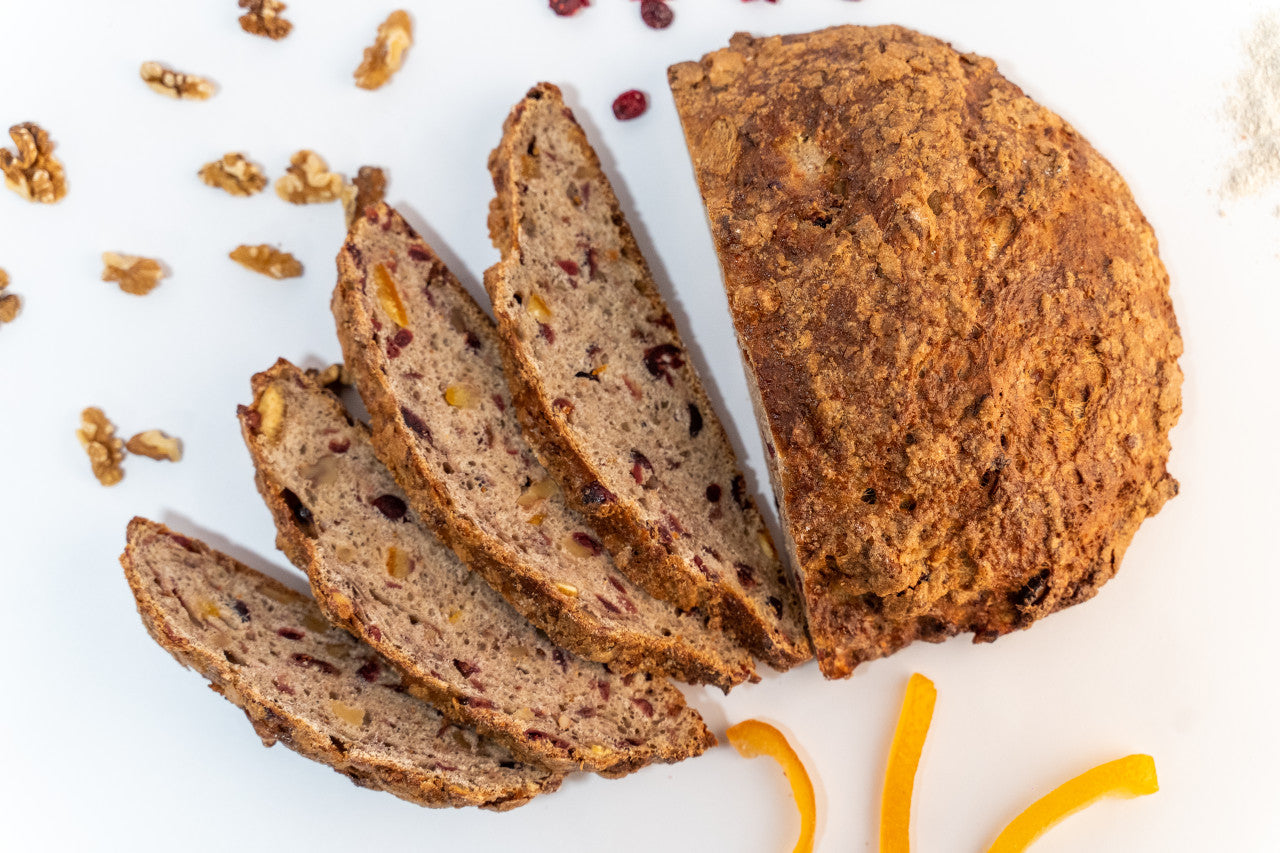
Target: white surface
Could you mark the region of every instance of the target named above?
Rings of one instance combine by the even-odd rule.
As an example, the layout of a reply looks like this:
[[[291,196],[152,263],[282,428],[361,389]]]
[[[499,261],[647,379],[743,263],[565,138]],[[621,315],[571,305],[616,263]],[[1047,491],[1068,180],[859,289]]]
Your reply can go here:
[[[6,849],[265,850],[790,851],[797,829],[786,785],[770,761],[744,761],[729,748],[613,782],[583,775],[513,814],[423,810],[351,783],[281,747],[264,751],[238,711],[180,668],[144,634],[116,561],[128,517],[143,513],[205,538],[258,567],[283,567],[233,416],[253,374],[282,355],[315,367],[338,356],[327,305],[342,228],[339,206],[290,207],[270,193],[240,200],[201,185],[195,169],[229,150],[245,151],[277,178],[294,149],[311,147],[348,175],[365,162],[389,169],[390,194],[478,295],[481,270],[496,260],[484,224],[491,191],[484,163],[508,108],[538,79],[560,83],[593,138],[690,343],[725,404],[759,486],[764,469],[709,236],[665,80],[665,66],[723,45],[733,31],[800,32],[842,22],[908,24],[995,58],[1006,75],[1076,125],[1125,175],[1160,238],[1186,343],[1184,409],[1170,464],[1183,492],[1139,531],[1118,577],[1093,601],[993,645],[916,646],[831,684],[811,665],[722,697],[715,691],[688,692],[716,731],[749,715],[774,721],[792,736],[819,789],[819,851],[875,850],[879,792],[887,746],[907,675],[919,670],[936,681],[940,698],[916,788],[914,836],[920,851],[980,851],[1012,815],[1055,784],[1101,761],[1140,750],[1155,756],[1163,790],[1156,797],[1102,803],[1053,830],[1036,851],[1276,850],[1279,846],[1274,606],[1280,587],[1276,546],[1280,239],[1275,197],[1223,205],[1215,196],[1232,143],[1220,110],[1242,61],[1241,34],[1269,3],[822,1],[674,0],[675,26],[650,32],[629,0],[599,0],[572,20],[553,17],[543,0],[409,0],[418,40],[395,82],[375,94],[354,88],[349,75],[391,4],[291,1],[294,33],[278,44],[241,33],[234,1],[1,2],[0,126],[35,119],[52,133],[71,182],[66,201],[46,208],[0,191],[0,262],[27,303],[18,321],[0,330],[0,568],[9,627],[0,715],[6,750],[0,782],[0,846]],[[74,436],[81,407],[100,404],[125,434],[157,426],[185,439],[187,458],[176,467],[131,457],[121,486],[99,487]],[[97,280],[104,249],[161,257],[174,275],[142,300]],[[222,89],[207,103],[172,102],[145,89],[136,67],[149,58],[213,77]],[[307,276],[281,284],[244,271],[225,256],[237,243],[278,242],[304,260]],[[633,85],[649,91],[651,112],[626,125],[611,118],[611,98]]]

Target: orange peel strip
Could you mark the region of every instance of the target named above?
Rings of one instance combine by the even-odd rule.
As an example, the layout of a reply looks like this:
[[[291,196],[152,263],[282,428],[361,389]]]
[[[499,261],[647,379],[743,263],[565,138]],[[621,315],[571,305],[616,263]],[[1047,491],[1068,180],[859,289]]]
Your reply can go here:
[[[1130,798],[1154,793],[1159,789],[1154,759],[1150,755],[1136,754],[1102,764],[1066,782],[1029,806],[1003,830],[989,849],[987,853],[1020,853],[1044,833],[1065,818],[1104,797],[1113,796]]]
[[[910,815],[915,776],[923,746],[929,729],[936,700],[936,689],[929,679],[917,673],[909,681],[894,735],[886,767],[881,806],[880,837],[880,853],[908,853],[910,846]]]
[[[812,782],[803,764],[783,734],[773,726],[759,720],[749,719],[728,728],[727,735],[729,742],[743,757],[752,758],[767,754],[780,764],[791,786],[801,820],[801,831],[793,853],[813,853],[816,822],[816,801]]]

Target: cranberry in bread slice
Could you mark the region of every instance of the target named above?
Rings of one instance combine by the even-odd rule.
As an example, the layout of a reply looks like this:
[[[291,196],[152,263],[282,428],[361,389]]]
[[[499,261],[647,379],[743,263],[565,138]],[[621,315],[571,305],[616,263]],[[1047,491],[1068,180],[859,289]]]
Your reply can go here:
[[[561,774],[517,761],[505,747],[449,722],[436,709],[406,693],[398,674],[371,650],[325,619],[313,600],[205,545],[147,519],[135,518],[128,525],[126,549],[120,559],[146,629],[178,662],[206,676],[214,690],[241,708],[267,747],[279,741],[302,755],[331,766],[360,786],[387,791],[410,802],[435,807],[472,805],[495,810],[510,810],[560,786]]]
[[[644,592],[619,572],[584,517],[567,507],[556,483],[527,446],[510,399],[494,325],[445,265],[394,209],[377,204],[355,223],[338,258],[339,279],[332,305],[344,357],[371,416],[373,443],[423,521],[516,609],[562,647],[619,671],[655,670],[684,681],[715,684],[726,690],[756,675],[749,653],[697,611],[685,612]]]
[[[677,689],[663,678],[644,674],[619,675],[600,664],[584,661],[552,644],[423,525],[386,468],[376,459],[366,427],[351,420],[339,399],[284,360],[253,378],[253,403],[239,411],[243,435],[256,467],[258,487],[276,520],[279,546],[308,576],[324,615],[369,644],[402,672],[409,691],[437,706],[446,716],[508,746],[520,759],[564,770],[580,768],[612,776],[623,775],[649,763],[677,761],[702,752],[716,741]]]
[[[595,153],[555,86],[540,83],[512,110],[489,164],[497,194],[490,211],[490,234],[503,259],[484,275],[501,336],[508,379],[528,442],[563,487],[568,504],[589,517],[622,571],[654,595],[683,607],[706,607],[755,655],[776,669],[786,669],[812,657],[800,601],[739,470],[732,447],[710,403]]]

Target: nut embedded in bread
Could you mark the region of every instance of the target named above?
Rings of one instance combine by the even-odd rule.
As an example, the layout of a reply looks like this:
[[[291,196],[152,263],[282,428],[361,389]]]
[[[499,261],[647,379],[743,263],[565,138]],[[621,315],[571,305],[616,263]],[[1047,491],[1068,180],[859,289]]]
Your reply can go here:
[[[560,774],[516,761],[507,749],[447,722],[437,710],[407,694],[394,670],[346,632],[327,623],[312,600],[204,545],[152,521],[136,517],[130,523],[121,562],[144,624],[154,639],[180,662],[207,677],[215,691],[242,708],[267,747],[279,741],[308,758],[330,765],[362,787],[384,790],[411,802],[432,807],[473,805],[496,810],[509,810],[560,786]]]
[[[253,378],[254,403],[239,410],[242,432],[256,467],[258,488],[276,520],[279,546],[308,576],[324,614],[369,644],[404,674],[409,691],[437,706],[446,716],[509,747],[520,759],[561,770],[586,769],[614,777],[651,763],[677,761],[700,753],[716,742],[698,715],[667,680],[643,674],[621,675],[560,650],[515,612],[498,593],[471,572],[422,524],[385,467],[375,457],[366,427],[352,421],[338,399],[284,360]]]
[[[497,195],[490,208],[490,232],[503,260],[484,274],[500,331],[508,380],[530,445],[563,486],[568,504],[589,517],[623,572],[654,595],[682,607],[705,606],[755,655],[776,669],[787,669],[811,657],[800,601],[737,466],[733,450],[706,395],[594,151],[554,85],[539,84],[511,111],[489,163]]]
[[[1136,527],[1178,490],[1167,470],[1168,433],[1180,413],[1181,341],[1154,235],[1119,174],[1074,129],[1001,76],[991,61],[904,28],[843,26],[801,35],[757,39],[739,33],[727,48],[670,68],[670,81],[708,214],[794,560],[800,570],[812,635],[824,675],[846,677],[859,662],[887,654],[916,639],[935,641],[965,631],[987,641],[1091,596],[1116,570]]]
[[[621,672],[641,670],[662,672],[680,680],[730,687],[756,675],[749,654],[697,612],[683,612],[648,595],[619,573],[584,518],[568,508],[549,472],[539,464],[523,438],[505,381],[495,326],[448,269],[394,209],[377,204],[355,223],[338,259],[339,281],[333,297],[333,309],[345,358],[371,416],[374,447],[425,522],[516,609],[564,648]]]

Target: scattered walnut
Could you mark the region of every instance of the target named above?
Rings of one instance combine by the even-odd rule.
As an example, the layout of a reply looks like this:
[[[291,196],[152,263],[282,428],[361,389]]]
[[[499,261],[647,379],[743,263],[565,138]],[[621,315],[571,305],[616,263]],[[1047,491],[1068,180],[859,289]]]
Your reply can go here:
[[[517,498],[517,505],[522,508],[529,509],[560,492],[556,481],[549,477],[533,483]]]
[[[159,430],[152,429],[137,434],[130,438],[125,445],[125,449],[130,453],[147,457],[156,460],[180,461],[182,457],[182,444],[180,440]]]
[[[309,150],[300,150],[292,156],[285,175],[276,181],[275,188],[279,197],[293,204],[319,203],[330,202],[341,197],[344,183],[340,174],[329,172],[324,160],[314,152]]]
[[[124,456],[122,440],[114,436],[115,426],[106,417],[102,410],[96,407],[89,407],[82,412],[82,423],[77,432],[77,437],[89,456],[93,472],[102,485],[111,486],[120,482],[124,475],[121,465]]]
[[[19,312],[21,307],[21,298],[15,294],[0,295],[0,323],[8,323],[14,320]]]
[[[377,89],[389,81],[392,76],[402,65],[405,51],[412,45],[412,23],[408,13],[403,10],[396,10],[378,28],[375,44],[365,49],[363,60],[354,74],[357,86],[367,89]]]
[[[385,174],[381,168],[370,166],[361,166],[353,182],[343,187],[343,201],[348,229],[358,219],[363,216],[367,208],[384,200],[387,182]]]
[[[0,169],[4,174],[6,186],[28,200],[43,203],[55,203],[66,195],[66,183],[62,164],[52,155],[53,145],[47,132],[34,123],[28,122],[12,126],[8,131],[15,144],[16,155],[8,149],[0,149]]]
[[[206,100],[216,92],[213,82],[196,75],[177,72],[157,62],[149,61],[141,64],[140,76],[152,90],[176,99]]]
[[[162,264],[157,260],[139,256],[123,255],[112,252],[103,252],[102,257],[103,264],[102,281],[117,281],[123,291],[136,295],[145,295],[155,288],[167,274]]]
[[[206,164],[197,172],[203,182],[209,186],[222,189],[233,196],[250,196],[263,190],[267,184],[267,180],[259,167],[247,159],[240,153],[228,153],[218,160]]]
[[[293,25],[279,15],[288,7],[279,0],[239,0],[239,7],[248,11],[238,19],[241,27],[247,33],[265,36],[273,40],[281,40],[289,34]]]
[[[287,278],[300,277],[303,273],[303,265],[289,253],[274,248],[266,244],[254,246],[241,245],[229,253],[229,257],[246,268],[278,280]]]

